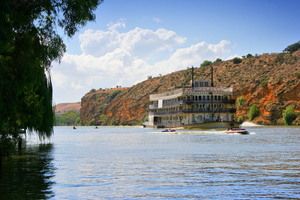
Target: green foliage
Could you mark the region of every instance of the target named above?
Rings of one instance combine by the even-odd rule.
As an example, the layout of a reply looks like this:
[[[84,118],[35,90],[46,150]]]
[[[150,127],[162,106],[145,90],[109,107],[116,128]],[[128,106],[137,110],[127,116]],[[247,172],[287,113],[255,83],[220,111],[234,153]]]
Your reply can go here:
[[[211,65],[213,63],[210,61],[206,60],[199,66],[203,67]]]
[[[212,63],[218,63],[222,62],[222,59],[218,58]]]
[[[300,73],[296,73],[295,76],[298,78],[300,78]]]
[[[269,78],[267,76],[263,76],[262,79],[261,83],[261,87],[266,88],[268,84]]]
[[[283,63],[285,60],[284,55],[286,54],[282,53],[279,53],[276,57],[275,62],[280,64],[284,64]]]
[[[259,116],[259,110],[257,104],[253,104],[250,109],[249,116],[249,121],[252,121],[255,117]]]
[[[91,119],[89,123],[89,126],[94,126],[95,124],[95,119]]]
[[[112,118],[111,119],[109,123],[110,126],[113,126],[114,124],[114,117]]]
[[[148,116],[149,115],[145,116],[144,120],[143,121],[143,122],[147,122],[148,120]]]
[[[292,122],[296,119],[297,115],[295,112],[293,107],[289,106],[284,110],[283,109],[282,117],[283,115],[284,123],[285,125],[289,125],[293,123]]]
[[[96,88],[95,90],[94,88],[90,90],[89,93],[95,93],[96,92]]]
[[[107,124],[108,120],[109,119],[107,115],[103,114],[100,116],[100,120],[105,124]]]
[[[239,116],[237,120],[238,123],[241,124],[244,122],[244,116]]]
[[[238,110],[240,106],[243,106],[246,101],[245,97],[243,96],[239,97],[237,99],[237,108]]]
[[[114,99],[121,91],[122,90],[117,90],[113,92],[110,96],[111,99]]]
[[[296,51],[300,50],[300,41],[298,41],[298,42],[291,45],[290,45],[284,49],[284,52],[288,52],[292,53]]]
[[[236,56],[233,60],[234,65],[235,64],[238,64],[242,62],[242,59],[237,57]]]
[[[93,12],[101,1],[97,0],[81,1],[23,1],[1,0],[0,3],[1,28],[0,35],[0,134],[0,159],[2,159],[5,146],[5,142],[7,138],[18,138],[23,130],[35,131],[39,136],[41,140],[52,135],[54,120],[54,113],[52,109],[52,86],[50,72],[50,68],[52,61],[61,59],[66,48],[58,29],[61,28],[70,37],[74,35],[77,30],[91,20],[95,19]]]
[[[182,84],[182,87],[184,85],[188,85],[188,84],[191,79],[191,71],[188,67],[187,69],[183,71],[184,80]]]
[[[253,55],[249,53],[249,55],[248,53],[246,57],[249,58],[253,57]]]
[[[80,112],[73,110],[69,110],[71,111],[68,111],[60,116],[58,115],[55,116],[55,125],[58,126],[72,126],[80,124]]]
[[[148,75],[147,78],[148,80],[154,78],[150,75]]]

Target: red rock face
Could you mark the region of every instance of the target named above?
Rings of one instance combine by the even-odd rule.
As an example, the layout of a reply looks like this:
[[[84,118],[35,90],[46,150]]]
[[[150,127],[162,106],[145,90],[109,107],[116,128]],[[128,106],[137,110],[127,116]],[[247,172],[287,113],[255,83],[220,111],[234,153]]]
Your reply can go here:
[[[80,111],[81,105],[81,103],[79,102],[75,102],[77,103],[61,103],[56,105],[55,108],[55,114],[60,115],[62,115],[63,113],[67,113],[66,112],[71,110]]]
[[[234,85],[234,94],[235,98],[244,96],[246,100],[244,104],[240,106],[237,112],[237,117],[242,116],[246,119],[248,118],[251,105],[257,104],[260,111],[260,116],[252,120],[256,123],[269,124],[283,124],[282,111],[288,106],[293,106],[296,112],[300,112],[300,50],[291,54],[265,54],[249,58],[244,58],[242,62],[238,64],[233,64],[232,60],[225,61],[213,64],[214,68],[214,85],[224,86],[228,87]],[[189,85],[191,78],[191,70],[182,70],[163,76],[152,78],[133,86],[129,88],[118,88],[98,91],[86,94],[82,99],[81,104],[81,112],[80,117],[83,124],[88,126],[92,120],[97,125],[139,125],[147,118],[149,110],[149,95],[152,94],[166,91],[169,87],[182,87],[182,85]],[[210,80],[210,67],[203,67],[194,69],[195,79],[201,78]],[[113,100],[110,95],[117,90],[122,90]],[[293,123],[300,124],[300,115]]]

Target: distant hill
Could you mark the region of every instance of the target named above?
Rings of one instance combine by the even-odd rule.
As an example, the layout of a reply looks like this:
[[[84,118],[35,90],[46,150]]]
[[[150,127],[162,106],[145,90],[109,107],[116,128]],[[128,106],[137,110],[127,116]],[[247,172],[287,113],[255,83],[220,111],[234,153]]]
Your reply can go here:
[[[74,103],[61,103],[56,105],[55,108],[55,114],[60,115],[61,115],[66,112],[71,110],[80,111],[81,106],[81,102],[78,102]]]
[[[224,86],[228,87],[234,85],[234,97],[236,98],[244,96],[245,102],[237,109],[237,117],[241,116],[248,121],[249,112],[251,105],[257,104],[260,112],[259,116],[255,118],[253,122],[263,124],[283,124],[282,111],[288,106],[292,106],[296,112],[300,112],[300,50],[293,53],[277,53],[258,55],[254,56],[248,55],[241,59],[213,62],[214,76],[214,85]],[[119,88],[111,90],[98,90],[89,92],[82,98],[81,105],[80,118],[83,125],[89,125],[93,124],[100,125],[132,125],[141,124],[147,118],[149,110],[149,95],[154,93],[163,92],[172,87],[180,87],[189,85],[191,78],[191,70],[186,69],[162,76],[151,78],[128,88]],[[196,79],[200,78],[210,80],[210,66],[204,66],[194,70]],[[300,124],[300,115],[296,119],[293,124]],[[113,93],[119,91],[117,94]]]

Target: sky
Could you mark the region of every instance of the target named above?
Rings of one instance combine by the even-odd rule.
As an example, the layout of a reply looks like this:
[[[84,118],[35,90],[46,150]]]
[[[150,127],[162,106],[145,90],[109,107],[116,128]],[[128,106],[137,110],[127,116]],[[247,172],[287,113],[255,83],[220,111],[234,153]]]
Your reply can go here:
[[[95,10],[96,20],[88,23],[83,27],[71,38],[63,36],[67,49],[60,63],[56,62],[52,63],[51,74],[53,86],[53,98],[55,104],[77,102],[92,89],[107,88],[113,88],[117,86],[129,87],[155,76],[164,75],[193,66],[198,68],[204,60],[214,61],[218,58],[225,60],[249,54],[279,53],[289,45],[298,42],[300,38],[300,0],[106,0]]]

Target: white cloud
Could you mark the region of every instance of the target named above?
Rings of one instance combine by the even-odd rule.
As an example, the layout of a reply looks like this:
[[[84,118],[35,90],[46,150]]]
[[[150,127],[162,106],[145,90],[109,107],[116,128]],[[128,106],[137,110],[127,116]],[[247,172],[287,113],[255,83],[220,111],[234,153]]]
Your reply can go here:
[[[224,60],[230,60],[236,57],[241,58],[243,58],[237,54],[235,54],[233,55],[228,57]]]
[[[156,17],[153,17],[153,21],[157,22],[158,23],[162,22],[160,21],[162,20]]]
[[[173,31],[161,28],[154,31],[149,29],[136,28],[122,33],[117,31],[117,28],[124,28],[126,24],[122,20],[114,24],[110,24],[107,30],[88,30],[79,36],[82,54],[78,55],[65,54],[62,60],[61,66],[53,68],[52,72],[53,81],[56,89],[55,96],[59,95],[74,96],[72,91],[77,90],[76,94],[81,96],[73,100],[78,101],[82,96],[93,88],[106,88],[115,87],[116,85],[129,86],[146,79],[148,75],[156,76],[160,74],[166,74],[192,66],[198,67],[204,60],[209,60],[213,61],[217,58],[224,58],[230,51],[230,41],[223,40],[216,44],[209,44],[205,42],[200,42],[186,47],[187,38],[180,36]],[[58,93],[61,89],[65,93]]]
[[[125,20],[121,18],[117,23],[111,23],[107,25],[108,29],[111,31],[116,31],[117,28],[125,28],[126,27]]]
[[[77,90],[81,89],[82,88],[84,87],[82,86],[81,85],[81,84],[75,81],[74,81],[72,82],[71,83],[71,87]]]

